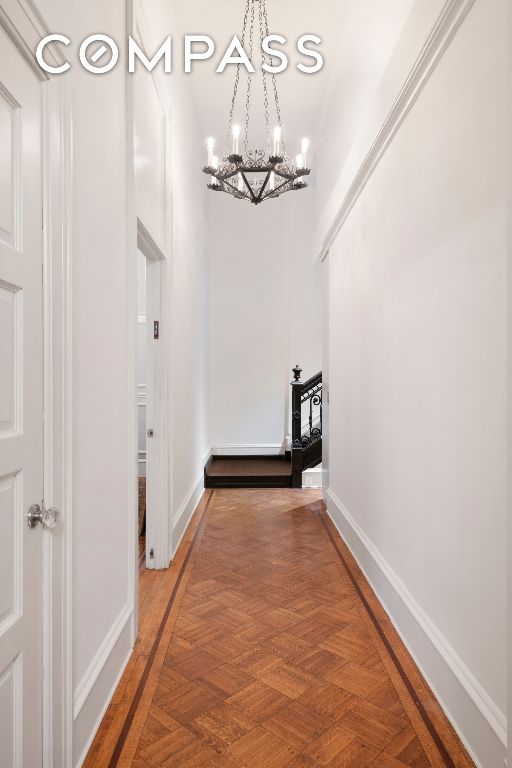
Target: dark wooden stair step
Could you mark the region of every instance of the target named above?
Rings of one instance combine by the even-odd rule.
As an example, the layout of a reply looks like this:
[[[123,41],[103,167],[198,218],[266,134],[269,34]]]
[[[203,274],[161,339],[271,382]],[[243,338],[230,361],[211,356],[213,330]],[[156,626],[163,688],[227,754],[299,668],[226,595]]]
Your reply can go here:
[[[291,487],[291,480],[292,474],[290,457],[284,456],[212,456],[205,467],[205,488],[266,488]]]

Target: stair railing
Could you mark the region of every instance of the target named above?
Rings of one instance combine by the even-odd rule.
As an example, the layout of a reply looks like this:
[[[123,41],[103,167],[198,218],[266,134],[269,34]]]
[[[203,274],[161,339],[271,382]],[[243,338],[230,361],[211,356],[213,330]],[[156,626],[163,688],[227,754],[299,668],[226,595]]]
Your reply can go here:
[[[316,374],[305,382],[300,381],[302,370],[298,364],[293,370],[294,379],[291,383],[292,391],[292,440],[291,451],[292,473],[292,487],[302,488],[302,472],[306,469],[321,460],[322,422],[322,371]]]

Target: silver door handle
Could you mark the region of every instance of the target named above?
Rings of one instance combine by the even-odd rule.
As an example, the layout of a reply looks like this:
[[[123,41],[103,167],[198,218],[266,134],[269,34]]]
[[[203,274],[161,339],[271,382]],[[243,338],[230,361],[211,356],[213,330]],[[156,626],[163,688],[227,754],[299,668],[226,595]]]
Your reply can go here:
[[[27,517],[28,526],[31,528],[35,528],[40,522],[45,528],[52,529],[56,524],[59,513],[55,507],[51,507],[47,510],[43,504],[42,508],[39,504],[33,504],[29,509]]]

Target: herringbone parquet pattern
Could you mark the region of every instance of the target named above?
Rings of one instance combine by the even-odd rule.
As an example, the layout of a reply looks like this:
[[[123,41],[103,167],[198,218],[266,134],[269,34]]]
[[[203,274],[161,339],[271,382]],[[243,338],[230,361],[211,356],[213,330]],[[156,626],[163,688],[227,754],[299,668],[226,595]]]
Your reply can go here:
[[[115,722],[124,718],[128,699],[135,693],[128,679],[110,717],[110,747],[107,730],[101,730],[88,765],[131,766],[135,768],[207,767],[298,768],[437,768],[441,766],[469,768],[470,761],[386,619],[380,607],[325,514],[317,491],[275,490],[216,490],[204,518],[198,526],[181,584],[176,585],[176,602],[170,613],[144,685],[139,684],[140,697],[121,733]],[[415,703],[408,686],[416,685],[424,704]],[[139,660],[147,666],[149,638]],[[372,609],[384,628],[378,630],[371,619]],[[136,663],[131,673],[139,681]],[[117,754],[110,756],[117,738]]]

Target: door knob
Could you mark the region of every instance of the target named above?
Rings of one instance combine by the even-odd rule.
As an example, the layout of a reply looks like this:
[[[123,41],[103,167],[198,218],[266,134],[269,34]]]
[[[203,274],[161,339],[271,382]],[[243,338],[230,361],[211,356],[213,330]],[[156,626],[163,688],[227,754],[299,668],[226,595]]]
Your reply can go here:
[[[54,507],[46,509],[43,504],[42,508],[39,504],[33,504],[29,509],[27,517],[28,525],[31,528],[35,528],[40,523],[46,528],[51,529],[55,526],[58,516],[58,510]]]
[[[154,429],[150,428],[148,429],[147,430],[147,437],[150,438],[154,437]]]

